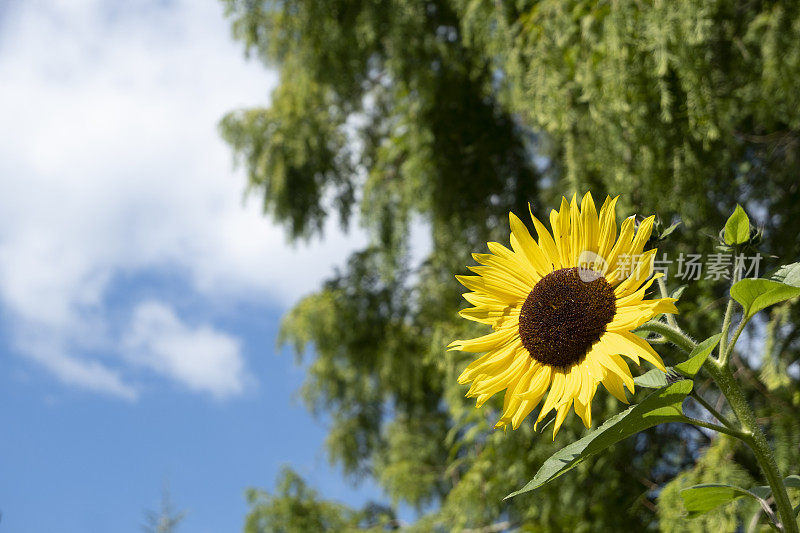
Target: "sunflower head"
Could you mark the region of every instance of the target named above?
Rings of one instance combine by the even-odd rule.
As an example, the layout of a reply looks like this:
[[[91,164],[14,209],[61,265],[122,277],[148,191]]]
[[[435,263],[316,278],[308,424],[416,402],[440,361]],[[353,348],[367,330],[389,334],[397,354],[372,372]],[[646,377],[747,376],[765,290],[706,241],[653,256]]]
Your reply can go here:
[[[624,356],[638,364],[643,359],[665,371],[662,360],[649,344],[631,331],[660,313],[678,313],[672,298],[644,299],[645,292],[659,275],[653,276],[653,261],[656,250],[642,250],[651,235],[654,217],[648,217],[635,228],[635,216],[628,217],[617,230],[615,207],[617,198],[607,197],[598,215],[591,194],[587,193],[578,207],[576,198],[562,198],[560,209],[550,212],[551,233],[530,213],[537,235],[534,240],[523,221],[510,213],[510,249],[498,243],[488,242],[489,254],[472,254],[478,265],[469,268],[476,275],[456,277],[469,291],[463,297],[473,306],[459,312],[464,318],[489,325],[493,331],[481,337],[451,342],[449,349],[486,354],[470,363],[457,380],[462,384],[471,384],[466,396],[476,397],[478,407],[499,391],[505,391],[502,414],[495,427],[518,427],[524,418],[544,400],[534,426],[555,410],[554,439],[571,408],[579,415],[587,428],[591,426],[591,403],[599,383],[622,402],[628,403],[625,390],[634,391],[633,377]]]

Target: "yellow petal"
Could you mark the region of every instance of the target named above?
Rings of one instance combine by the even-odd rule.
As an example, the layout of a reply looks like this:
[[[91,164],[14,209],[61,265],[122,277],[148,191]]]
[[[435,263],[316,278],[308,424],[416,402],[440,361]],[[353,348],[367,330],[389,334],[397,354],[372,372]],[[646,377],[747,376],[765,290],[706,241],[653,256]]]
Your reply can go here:
[[[523,294],[519,289],[509,285],[498,283],[494,278],[484,278],[481,276],[474,276],[456,275],[456,279],[469,290],[486,295],[491,295],[499,301],[511,305],[521,304],[527,297],[529,291]]]
[[[523,402],[517,394],[517,392],[528,388],[532,374],[535,370],[532,365],[515,383],[510,383],[504,396],[503,412],[499,420],[495,426],[496,428],[505,425],[512,420],[515,414]]]
[[[603,336],[608,346],[613,347],[615,353],[629,357],[638,363],[639,357],[649,362],[664,372],[667,371],[661,358],[650,345],[647,341],[632,333],[626,332],[614,333],[616,332],[606,332]]]
[[[632,243],[630,253],[635,256],[641,254],[645,245],[649,239],[651,234],[654,222],[655,216],[651,215],[639,224],[635,238]]]
[[[600,364],[599,359],[603,352],[603,347],[598,341],[591,349],[584,360],[584,364],[591,378],[595,381],[601,381],[607,372],[607,370]]]
[[[532,237],[522,221],[513,213],[509,213],[510,225],[512,233],[511,238],[512,247],[517,254],[525,257],[533,268],[538,272],[540,276],[544,276],[552,271],[552,266],[550,261]],[[515,247],[515,240],[517,244]]]
[[[535,430],[538,424],[557,404],[563,393],[565,381],[565,373],[559,369],[553,369],[552,374],[552,380],[549,394],[548,394],[544,404],[541,409],[534,427]]]
[[[466,352],[485,352],[507,343],[518,335],[518,328],[512,327],[502,328],[489,334],[472,339],[464,340],[458,340],[451,342],[448,346],[448,350],[458,350]]]
[[[635,305],[619,307],[613,319],[607,326],[607,331],[630,331],[640,326],[655,316],[665,313],[674,314],[679,312],[674,303],[676,300],[672,298],[665,298],[657,300],[645,300]]]
[[[649,278],[653,275],[653,261],[657,250],[653,249],[646,252],[640,255],[634,256],[634,267],[630,275],[615,287],[614,291],[617,298],[623,297],[634,292]],[[610,285],[619,279],[613,275],[611,278],[606,278]],[[618,270],[614,273],[618,275],[622,270]]]
[[[638,303],[642,300],[646,291],[647,291],[654,281],[663,276],[663,273],[657,273],[647,280],[645,284],[640,287],[637,291],[621,298],[617,298],[616,303],[617,308]]]
[[[599,222],[598,215],[591,193],[587,192],[584,196],[581,203],[581,215],[583,235],[583,249],[592,252],[597,253],[599,249]]]
[[[519,348],[516,343],[511,342],[497,348],[487,353],[474,361],[467,366],[457,380],[459,384],[465,384],[469,382],[479,375],[484,374],[490,374],[506,368],[510,365]]]
[[[575,398],[573,407],[576,413],[580,417],[584,424],[587,429],[591,427],[591,405],[588,405],[582,402],[579,398]]]
[[[564,402],[573,399],[578,393],[580,389],[580,365],[573,365],[566,373],[564,391],[558,402],[559,405]]]
[[[483,394],[485,395],[479,395],[476,400],[476,407],[481,407],[490,397],[491,399],[491,395],[487,394]]]
[[[630,247],[634,233],[635,216],[632,216],[625,219],[621,225],[620,234],[611,250],[606,258],[608,269],[604,274],[608,280],[619,267],[620,262],[629,257],[630,253]]]
[[[535,408],[538,403],[531,400],[523,400],[517,410],[514,414],[511,420],[513,429],[517,429],[520,425],[523,419]]]
[[[498,305],[505,308],[508,305],[489,294],[477,292],[466,292],[461,294],[463,298],[473,305],[477,306],[486,305]]]
[[[572,405],[572,399],[558,407],[556,417],[554,423],[553,436],[553,440],[554,440],[562,425]]]
[[[524,256],[517,253],[496,242],[488,242],[487,246],[492,253],[505,261],[508,266],[515,269],[522,269],[531,274],[535,281],[537,281],[543,276],[528,262]]]
[[[600,229],[598,254],[607,262],[609,259],[609,255],[615,243],[616,233],[616,216],[615,207],[619,197],[612,198],[608,196],[600,212],[599,221]]]
[[[531,283],[523,280],[521,276],[516,273],[509,270],[505,270],[491,266],[469,266],[469,270],[479,275],[485,282],[494,286],[501,286],[506,288],[506,292],[512,292],[522,299],[526,298],[535,283]]]
[[[508,276],[510,276],[522,283],[527,287],[532,287],[542,276],[530,265],[525,261],[510,259],[492,254],[485,254],[473,253],[472,258],[481,265],[480,269],[495,269]],[[472,267],[467,267],[474,272],[479,273]]]
[[[576,195],[573,195],[570,204],[570,229],[569,227],[570,240],[569,238],[571,252],[569,257],[571,265],[577,265],[578,259],[580,255],[586,248],[583,238],[584,237],[581,219],[581,215],[576,200]]]
[[[508,306],[496,305],[478,306],[464,309],[459,311],[459,315],[469,320],[490,325],[495,329],[505,323],[506,320],[519,319],[514,317],[515,313],[518,318],[518,310]]]
[[[551,383],[552,377],[552,372],[551,367],[544,365],[538,365],[538,370],[533,376],[528,389],[521,392],[519,394],[523,399],[530,400],[534,400],[537,404],[544,395]]]
[[[584,381],[581,393],[578,397],[575,398],[575,409],[576,411],[583,421],[586,428],[590,428],[592,423],[591,408],[592,401],[597,389],[598,382],[592,379]]]
[[[474,381],[467,395],[471,397],[483,394],[488,394],[493,395],[505,388],[525,372],[530,364],[530,358],[525,356],[520,357],[518,352],[509,367],[501,372],[490,374],[480,374]]]
[[[558,249],[552,236],[545,227],[533,214],[529,203],[529,212],[537,233],[539,246],[546,255],[552,264],[553,270],[561,269],[561,264]]]
[[[623,381],[618,375],[612,372],[608,372],[601,382],[607,390],[620,401],[626,404],[629,404],[623,385]]]
[[[553,232],[553,237],[559,252],[559,256],[562,266],[566,267],[572,265],[572,253],[570,245],[570,237],[569,232],[570,228],[571,208],[569,202],[562,196],[562,202],[559,211],[551,211],[550,216],[550,220]]]
[[[591,388],[596,387],[596,383],[590,376],[588,370],[588,366],[583,364],[577,365],[580,371],[579,380],[579,389],[576,398],[580,399],[581,403],[586,404],[590,403]]]
[[[613,373],[617,375],[631,392],[634,392],[634,382],[627,363],[618,355],[610,353],[606,353],[599,357],[599,362],[608,370],[606,377],[609,373]]]

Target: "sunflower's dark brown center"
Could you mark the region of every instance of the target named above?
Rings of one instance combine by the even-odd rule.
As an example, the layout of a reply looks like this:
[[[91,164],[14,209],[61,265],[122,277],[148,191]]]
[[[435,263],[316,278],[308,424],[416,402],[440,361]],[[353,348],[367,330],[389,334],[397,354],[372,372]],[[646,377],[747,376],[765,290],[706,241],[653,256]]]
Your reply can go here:
[[[542,278],[534,287],[523,304],[519,319],[519,334],[523,345],[534,359],[549,366],[563,368],[582,362],[592,345],[601,337],[616,311],[616,301],[613,289],[599,273],[587,269],[568,268],[555,271]]]

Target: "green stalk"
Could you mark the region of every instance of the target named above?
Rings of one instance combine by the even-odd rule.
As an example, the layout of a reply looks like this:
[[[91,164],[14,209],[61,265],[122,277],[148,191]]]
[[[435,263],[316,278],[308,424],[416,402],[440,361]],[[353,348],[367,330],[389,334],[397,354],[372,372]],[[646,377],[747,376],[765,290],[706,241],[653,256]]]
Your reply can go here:
[[[669,297],[669,293],[666,284],[663,277],[659,277],[657,281],[662,297],[665,298]],[[677,322],[674,316],[670,313],[666,314],[667,323],[674,328],[678,328]]]
[[[674,326],[658,321],[650,321],[638,327],[637,330],[644,330],[653,332],[661,335],[688,353],[692,351],[697,344],[678,327]]]
[[[720,358],[724,352],[725,353],[728,341],[729,331],[732,319],[734,306],[734,300],[730,297],[727,304],[726,310],[723,321],[722,334],[720,339],[719,350]]]
[[[724,346],[724,350],[721,346],[719,360],[721,365],[727,365],[736,343],[739,337],[740,336],[749,320],[743,316],[729,343]],[[723,337],[727,335],[726,331]]]
[[[728,366],[724,366],[719,362],[711,360],[705,366],[729,402],[734,413],[741,424],[743,440],[752,450],[762,470],[771,489],[780,518],[783,531],[787,533],[799,533],[797,522],[784,484],[773,453],[764,433],[758,425],[753,411]]]
[[[800,533],[788,495],[772,451],[764,433],[757,424],[755,415],[727,364],[728,358],[747,321],[743,318],[730,342],[725,344],[725,351],[720,353],[720,360],[712,359],[707,360],[704,366],[728,401],[740,425],[741,430],[732,430],[686,417],[688,422],[734,436],[740,439],[751,448],[772,492],[781,522],[780,526],[785,533]],[[658,333],[687,352],[691,352],[697,344],[678,327],[673,327],[660,321],[651,321],[642,325],[639,329]]]
[[[729,421],[719,412],[707,401],[695,390],[693,389],[690,396],[702,406],[713,416],[720,422],[724,425],[729,428],[736,429],[734,425]]]
[[[732,436],[741,440],[745,440],[746,436],[739,430],[693,418],[683,415],[685,416],[681,416],[681,422],[713,430],[717,432]]]

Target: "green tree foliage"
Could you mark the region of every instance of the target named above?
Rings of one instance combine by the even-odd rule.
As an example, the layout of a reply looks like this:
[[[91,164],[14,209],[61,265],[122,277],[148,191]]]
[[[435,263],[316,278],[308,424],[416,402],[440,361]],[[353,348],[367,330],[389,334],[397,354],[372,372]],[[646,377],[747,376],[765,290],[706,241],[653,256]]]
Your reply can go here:
[[[518,431],[492,431],[498,403],[476,410],[454,379],[467,362],[466,355],[443,352],[449,340],[478,335],[482,330],[457,318],[461,291],[453,278],[489,240],[508,241],[507,212],[525,216],[528,201],[541,219],[563,192],[620,193],[624,211],[661,214],[665,226],[679,218],[684,223],[657,246],[670,254],[716,252],[717,234],[738,202],[761,227],[758,246],[786,263],[800,258],[800,5],[792,1],[661,2],[562,0],[492,2],[484,0],[284,0],[224,0],[236,39],[281,77],[268,107],[233,111],[221,121],[221,132],[248,173],[250,189],[262,197],[265,212],[296,240],[321,236],[329,215],[345,226],[357,220],[372,236],[369,247],[354,254],[317,293],[303,299],[284,319],[281,340],[311,359],[303,395],[311,409],[330,416],[329,455],[356,479],[369,475],[378,481],[391,501],[420,509],[419,530],[473,528],[572,531],[656,530],[660,514],[665,529],[680,529],[680,504],[656,509],[655,498],[687,480],[674,477],[704,456],[703,468],[713,469],[733,456],[747,476],[759,478],[753,459],[740,451],[708,454],[709,435],[673,425],[654,428],[583,464],[558,483],[508,501],[502,498],[528,481],[546,456],[585,433],[577,421],[567,422],[554,443],[525,423]],[[798,408],[797,379],[784,377],[798,356],[798,311],[783,307],[758,327],[749,352],[735,358],[761,411],[779,439],[781,466],[797,464]],[[718,312],[727,287],[724,281],[690,282],[681,300],[682,319],[699,338],[710,336],[694,311]],[[251,498],[252,515],[275,529],[295,522],[292,510],[263,495]],[[417,220],[431,233],[432,249],[421,264],[412,263],[412,226]],[[617,401],[598,393],[594,419],[601,420],[621,409]],[[679,355],[664,346],[665,360],[674,363]],[[728,251],[753,253],[751,242]],[[349,510],[332,513],[347,523]]]
[[[254,488],[247,491],[247,500],[254,510],[247,516],[244,529],[245,533],[306,533],[316,531],[335,531],[339,532],[358,531],[385,531],[389,529],[396,529],[396,521],[391,510],[378,505],[369,505],[362,511],[357,512],[337,502],[320,499],[315,491],[307,486],[300,476],[286,466],[279,475],[275,495]]]
[[[748,518],[752,517],[759,506],[753,502],[741,500],[728,504],[695,519],[685,520],[679,490],[695,485],[705,483],[725,483],[740,486],[753,486],[753,480],[748,474],[734,459],[734,441],[728,437],[721,437],[714,442],[694,467],[680,474],[663,489],[658,500],[660,520],[660,530],[665,533],[702,533],[708,531],[735,531],[738,524],[749,523]]]

